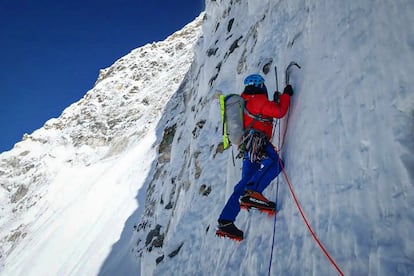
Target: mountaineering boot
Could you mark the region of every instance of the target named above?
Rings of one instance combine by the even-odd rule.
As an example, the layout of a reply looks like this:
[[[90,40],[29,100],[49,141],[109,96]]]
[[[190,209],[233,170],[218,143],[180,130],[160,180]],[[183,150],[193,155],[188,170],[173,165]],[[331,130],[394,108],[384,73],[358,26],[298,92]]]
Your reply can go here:
[[[218,230],[216,231],[216,235],[220,237],[227,237],[233,240],[240,241],[244,240],[243,239],[243,231],[239,230],[234,224],[234,222],[220,219],[218,221]]]
[[[242,209],[246,209],[255,208],[270,215],[274,215],[276,211],[276,205],[274,202],[270,201],[264,197],[261,193],[250,190],[246,190],[244,195],[241,197],[240,202],[240,206]]]

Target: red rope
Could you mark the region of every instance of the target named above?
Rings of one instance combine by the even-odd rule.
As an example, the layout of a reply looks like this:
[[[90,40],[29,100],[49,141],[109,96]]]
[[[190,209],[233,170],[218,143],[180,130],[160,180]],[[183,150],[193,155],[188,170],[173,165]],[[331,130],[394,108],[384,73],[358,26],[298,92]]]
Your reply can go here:
[[[282,171],[286,180],[288,184],[289,189],[295,202],[298,209],[307,227],[313,238],[320,248],[324,254],[337,271],[341,276],[345,275],[344,274],[331,256],[327,250],[318,238],[316,234],[313,230],[309,223],[297,198],[294,192],[292,185],[284,167],[282,161],[279,157],[279,162],[282,169]]]

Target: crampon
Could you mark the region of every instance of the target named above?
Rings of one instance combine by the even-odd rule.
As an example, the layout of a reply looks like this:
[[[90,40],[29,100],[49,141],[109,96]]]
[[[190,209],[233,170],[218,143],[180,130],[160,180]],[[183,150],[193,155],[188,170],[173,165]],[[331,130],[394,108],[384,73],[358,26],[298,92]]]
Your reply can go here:
[[[225,232],[221,230],[217,230],[216,232],[216,236],[226,238],[228,238],[235,241],[240,242],[243,240],[243,237],[230,234],[230,233]]]
[[[240,208],[245,210],[250,211],[250,209],[255,209],[261,212],[262,213],[266,214],[271,217],[272,216],[276,215],[277,211],[273,208],[259,207],[248,203],[242,202],[240,204]]]

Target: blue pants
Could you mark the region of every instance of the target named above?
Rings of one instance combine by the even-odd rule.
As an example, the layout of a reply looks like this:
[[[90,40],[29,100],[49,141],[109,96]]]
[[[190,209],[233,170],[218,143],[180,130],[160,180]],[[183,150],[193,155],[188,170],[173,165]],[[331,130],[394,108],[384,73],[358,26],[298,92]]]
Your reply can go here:
[[[244,194],[245,190],[253,190],[262,193],[271,182],[272,180],[276,178],[281,171],[281,167],[279,163],[279,158],[277,153],[271,143],[267,143],[265,148],[267,157],[260,162],[250,162],[249,157],[245,155],[242,168],[242,179],[235,185],[234,190],[223,209],[219,219],[231,221],[235,221],[236,218],[240,210],[239,198]]]

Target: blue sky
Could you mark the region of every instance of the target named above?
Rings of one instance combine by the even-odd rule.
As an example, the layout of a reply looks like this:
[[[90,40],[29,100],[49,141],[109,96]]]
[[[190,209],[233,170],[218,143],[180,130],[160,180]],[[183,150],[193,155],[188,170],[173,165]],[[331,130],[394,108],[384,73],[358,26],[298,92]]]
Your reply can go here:
[[[163,40],[168,36],[193,20],[204,8],[204,0],[177,0],[173,1],[155,0],[150,1],[132,0],[42,0],[38,1],[26,0],[4,0],[0,5],[0,95],[1,99],[0,110],[0,152],[11,149],[16,142],[20,141],[24,133],[30,133],[39,128],[50,118],[58,117],[66,107],[82,98],[85,93],[94,86],[100,69],[108,67],[131,50],[150,42]]]

